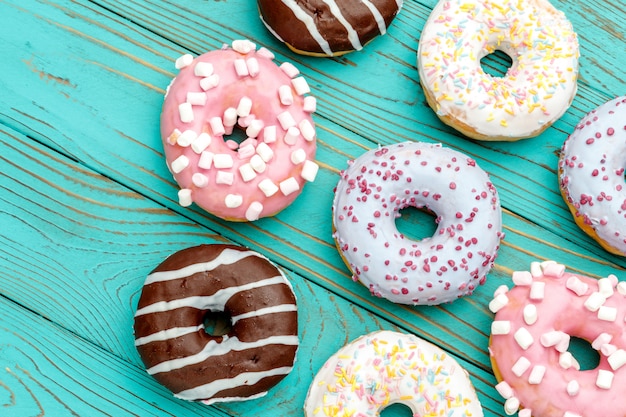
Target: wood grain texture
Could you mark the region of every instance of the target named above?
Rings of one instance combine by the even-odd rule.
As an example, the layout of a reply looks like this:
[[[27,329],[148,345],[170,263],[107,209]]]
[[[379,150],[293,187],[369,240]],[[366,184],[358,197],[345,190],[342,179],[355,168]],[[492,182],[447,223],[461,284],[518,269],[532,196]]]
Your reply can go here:
[[[449,351],[469,369],[488,416],[501,415],[502,400],[495,391],[486,347],[492,315],[485,307],[498,285],[510,285],[510,272],[527,268],[532,260],[556,259],[575,271],[597,277],[624,273],[625,259],[609,255],[576,227],[557,190],[556,165],[561,144],[584,113],[625,90],[623,43],[626,29],[622,5],[612,1],[589,5],[581,1],[553,1],[572,20],[581,41],[581,69],[578,95],[566,115],[540,137],[515,143],[484,143],[468,140],[441,124],[426,103],[418,81],[415,60],[420,31],[436,1],[408,1],[386,35],[373,41],[363,51],[328,60],[293,55],[268,33],[258,19],[255,2],[240,0],[210,1],[80,1],[11,0],[0,2],[0,91],[0,141],[2,145],[0,187],[0,347],[0,406],[23,415],[191,415],[201,413],[209,415],[298,415],[313,375],[330,354],[360,334],[385,327],[416,333]],[[176,202],[177,188],[165,166],[157,122],[165,88],[175,74],[173,60],[185,52],[198,54],[236,38],[248,38],[273,50],[280,62],[291,61],[302,70],[319,102],[317,114],[319,176],[290,207],[274,217],[245,225],[217,220],[196,207],[182,209]],[[437,141],[472,156],[491,175],[502,200],[506,236],[495,267],[486,284],[470,297],[440,307],[407,307],[372,298],[366,288],[352,281],[334,246],[330,216],[334,187],[346,162],[379,145],[409,140]],[[253,402],[201,408],[174,400],[143,372],[132,342],[131,316],[145,275],[171,251],[205,241],[232,241],[258,250],[283,267],[294,282],[300,303],[302,344],[296,370],[267,397]],[[406,212],[403,226],[424,237],[433,226],[427,216]],[[24,330],[34,323],[45,337],[38,339]],[[504,62],[490,57],[488,66],[502,68]]]

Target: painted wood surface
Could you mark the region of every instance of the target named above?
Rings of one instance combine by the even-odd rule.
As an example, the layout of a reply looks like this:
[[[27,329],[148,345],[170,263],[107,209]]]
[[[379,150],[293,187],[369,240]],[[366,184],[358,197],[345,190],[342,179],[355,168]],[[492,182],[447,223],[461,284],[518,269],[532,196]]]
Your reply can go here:
[[[256,2],[240,0],[130,1],[0,1],[0,167],[0,416],[61,415],[184,415],[247,416],[300,415],[309,383],[327,357],[358,335],[382,328],[412,332],[446,349],[468,369],[487,416],[502,415],[502,400],[496,392],[486,347],[492,316],[486,306],[497,286],[510,283],[510,272],[527,268],[532,260],[556,259],[575,271],[598,277],[613,273],[624,279],[625,259],[608,254],[577,228],[559,194],[555,170],[560,147],[581,116],[601,103],[626,91],[626,23],[621,2],[552,1],[571,18],[582,44],[579,91],[570,110],[540,137],[514,143],[471,142],[440,123],[426,103],[416,75],[416,50],[421,30],[436,0],[407,1],[388,32],[360,52],[333,59],[303,57],[289,52],[265,30],[257,15]],[[318,100],[319,176],[290,207],[275,217],[252,223],[230,223],[212,217],[196,207],[182,208],[176,203],[176,187],[165,165],[157,126],[164,90],[175,73],[173,61],[183,53],[198,54],[239,38],[248,38],[275,51],[278,61],[294,62],[307,78]],[[492,177],[502,200],[506,236],[497,263],[486,284],[470,297],[439,307],[407,307],[372,298],[364,287],[352,281],[332,242],[330,211],[339,171],[353,158],[374,147],[409,140],[439,142],[472,156]],[[208,407],[176,400],[145,373],[133,344],[132,318],[144,278],[166,255],[196,243],[229,241],[256,249],[281,266],[293,283],[299,300],[301,345],[295,370],[263,399]],[[406,209],[400,227],[410,236],[425,237],[434,230],[431,216]],[[492,57],[487,64],[500,72],[505,63]]]

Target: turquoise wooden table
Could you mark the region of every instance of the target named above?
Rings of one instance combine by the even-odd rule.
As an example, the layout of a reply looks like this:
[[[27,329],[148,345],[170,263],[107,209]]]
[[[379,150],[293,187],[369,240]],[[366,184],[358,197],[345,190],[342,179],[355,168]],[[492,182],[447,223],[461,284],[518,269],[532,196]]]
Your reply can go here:
[[[579,90],[572,106],[563,117],[539,137],[514,143],[471,141],[442,124],[427,105],[417,77],[416,53],[420,32],[436,0],[408,0],[387,33],[359,52],[332,59],[305,57],[291,53],[262,26],[253,0],[132,0],[121,2],[110,0],[0,0],[0,132],[2,144],[0,186],[0,416],[151,416],[300,416],[308,387],[323,362],[341,346],[365,333],[384,328],[417,334],[450,352],[469,372],[487,416],[502,416],[503,400],[495,390],[487,349],[492,314],[486,307],[498,285],[509,284],[511,271],[527,269],[531,261],[553,259],[578,272],[596,277],[612,274],[626,279],[624,258],[608,254],[576,227],[559,193],[556,172],[560,146],[583,115],[607,100],[626,93],[626,10],[622,1],[553,0],[554,5],[565,12],[578,32],[581,48]],[[274,217],[250,223],[230,223],[216,218],[196,207],[182,208],[177,201],[177,188],[165,166],[158,123],[165,88],[175,74],[174,60],[184,53],[199,54],[244,37],[275,51],[278,62],[291,61],[302,70],[318,100],[318,177],[289,208]],[[379,145],[407,141],[438,142],[472,156],[490,174],[500,194],[506,237],[488,281],[471,296],[436,308],[402,306],[371,297],[367,288],[351,280],[331,237],[331,205],[339,171],[352,159]],[[231,241],[263,253],[285,270],[299,300],[300,347],[294,371],[263,398],[246,402],[207,406],[177,400],[146,373],[135,348],[132,328],[134,312],[145,276],[169,254],[194,244]],[[404,210],[398,227],[413,238],[427,237],[434,231],[433,217],[416,210]],[[499,56],[489,56],[484,65],[492,71],[503,71],[507,63]]]

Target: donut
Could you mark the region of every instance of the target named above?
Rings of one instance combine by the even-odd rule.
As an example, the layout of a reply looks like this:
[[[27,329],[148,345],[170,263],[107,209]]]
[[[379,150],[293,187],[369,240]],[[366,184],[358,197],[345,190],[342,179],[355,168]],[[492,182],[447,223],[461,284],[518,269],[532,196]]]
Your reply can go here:
[[[180,188],[177,199],[183,207],[194,203],[216,216],[230,221],[252,221],[275,214],[293,202],[301,192],[306,182],[314,181],[319,167],[314,161],[316,150],[316,130],[311,115],[315,110],[316,102],[306,81],[292,64],[284,63],[279,66],[273,61],[273,54],[265,48],[256,49],[256,45],[248,40],[232,41],[232,46],[209,52],[194,58],[187,53],[176,60],[176,67],[181,70],[167,89],[161,115],[161,132],[167,164]],[[237,134],[245,139],[240,142],[236,140]]]
[[[442,121],[468,137],[479,140],[494,140],[511,141],[537,136],[562,116],[571,104],[577,89],[579,47],[576,33],[564,14],[553,7],[548,0],[503,0],[495,2],[490,0],[440,0],[428,18],[420,37],[418,51],[418,66],[419,78],[428,103]],[[479,60],[497,50],[511,57],[512,65],[503,77],[486,74]]]
[[[320,56],[340,56],[359,49],[379,35],[384,35],[393,20],[402,7],[403,0],[364,0],[360,1],[342,0],[257,0],[261,20],[272,34],[294,52],[305,55]]]
[[[626,157],[626,96],[622,96],[605,103],[585,116],[576,127],[574,131],[563,144],[558,164],[559,172],[559,182],[561,193],[578,226],[609,252],[617,255],[626,256],[626,190],[624,186],[624,177]]]
[[[381,410],[394,403],[401,403],[410,408],[413,416],[483,417],[482,408],[467,372],[449,355],[438,347],[414,335],[382,330],[361,336],[332,355],[318,372],[310,386],[304,407],[306,417],[340,416],[378,416]]]
[[[196,246],[178,251],[167,258],[147,276],[139,299],[134,322],[135,345],[148,373],[180,399],[206,403],[240,401],[261,397],[292,370],[298,346],[297,313],[296,299],[290,284],[281,271],[260,254],[237,246],[222,244]],[[205,328],[205,319],[209,313],[222,313],[230,319],[230,329],[225,335],[212,335]]]
[[[599,280],[566,271],[565,266],[554,261],[532,262],[530,271],[517,271],[512,274],[513,288],[500,287],[488,307],[496,315],[491,326],[489,353],[498,383],[495,387],[505,400],[504,405],[506,414],[511,415],[519,410],[519,417],[564,417],[588,416],[623,417],[626,413],[626,366],[626,282],[619,282],[613,274]],[[572,337],[583,339],[599,352],[599,365],[593,369],[581,369],[578,361],[568,349]]]
[[[333,204],[334,239],[342,258],[353,274],[353,278],[368,287],[372,295],[403,304],[442,304],[470,294],[486,280],[486,276],[494,264],[503,234],[500,202],[496,189],[485,172],[468,156],[440,145],[417,142],[406,142],[370,150],[349,164],[348,168],[341,172]],[[408,238],[398,231],[394,221],[401,215],[401,210],[409,206],[434,212],[437,228],[433,236],[416,241]]]

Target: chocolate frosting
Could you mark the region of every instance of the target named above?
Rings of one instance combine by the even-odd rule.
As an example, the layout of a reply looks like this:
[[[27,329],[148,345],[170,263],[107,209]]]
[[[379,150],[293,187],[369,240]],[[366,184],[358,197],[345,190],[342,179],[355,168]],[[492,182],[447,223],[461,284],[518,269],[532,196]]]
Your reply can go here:
[[[137,349],[148,371],[161,383],[181,398],[207,402],[240,400],[261,395],[283,378],[293,366],[298,345],[296,300],[290,285],[280,270],[259,254],[237,246],[215,244],[198,246],[182,250],[169,257],[148,276],[138,304],[134,327]],[[223,312],[232,319],[231,330],[224,336],[209,335],[205,330],[203,323],[207,312]]]

